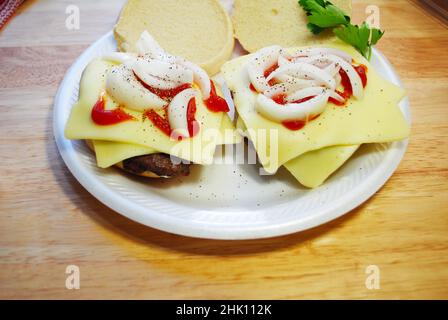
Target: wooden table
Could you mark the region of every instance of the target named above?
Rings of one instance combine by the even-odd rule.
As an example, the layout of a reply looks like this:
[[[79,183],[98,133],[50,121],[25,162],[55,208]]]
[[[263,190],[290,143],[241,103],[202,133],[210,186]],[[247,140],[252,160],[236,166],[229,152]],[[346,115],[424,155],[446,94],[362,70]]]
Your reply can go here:
[[[94,1],[27,1],[0,34],[0,152],[1,156],[0,201],[0,298],[283,298],[448,298],[448,60],[448,27],[415,1],[354,1],[355,22],[364,19],[367,4],[377,4],[381,11],[381,25],[388,31],[379,46],[397,69],[409,93],[413,120],[412,134],[408,151],[398,170],[386,185],[366,203],[339,219],[308,231],[272,239],[230,242],[193,239],[169,234],[139,225],[110,210],[90,195],[72,176],[59,156],[52,133],[52,103],[57,88],[66,70],[84,49],[112,27],[123,2],[106,0]],[[81,10],[81,29],[70,31],[65,28],[66,6],[74,2]],[[81,290],[68,290],[65,286],[67,265],[78,265],[81,272]],[[380,271],[380,290],[366,289],[366,269],[370,265],[377,265]]]

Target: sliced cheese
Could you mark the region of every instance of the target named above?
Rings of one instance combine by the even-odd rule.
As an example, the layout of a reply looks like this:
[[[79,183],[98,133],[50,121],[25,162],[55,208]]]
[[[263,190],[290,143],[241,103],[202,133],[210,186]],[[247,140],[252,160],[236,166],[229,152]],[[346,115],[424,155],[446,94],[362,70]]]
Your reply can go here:
[[[342,166],[353,154],[359,147],[359,145],[355,145],[351,146],[332,146],[308,152],[296,158],[291,160],[284,164],[285,168],[303,185],[310,188],[314,188],[320,186],[328,177]],[[243,122],[240,117],[238,117],[236,127],[242,135],[247,130]]]
[[[241,143],[243,139],[242,138],[242,137],[235,128],[234,123],[233,125],[232,121],[228,115],[224,115],[222,119],[220,130],[216,143],[220,145],[234,144]]]
[[[353,154],[359,147],[359,145],[354,145],[350,146],[332,146],[308,152],[284,164],[285,168],[303,185],[309,188],[314,188],[320,186],[327,178],[344,164]]]
[[[102,168],[106,168],[116,164],[128,158],[160,152],[153,148],[145,146],[127,143],[101,140],[93,140],[94,149],[96,155],[97,165]],[[219,133],[217,144],[233,144],[242,142],[242,137],[236,132],[232,122],[226,114],[222,119],[221,127]]]
[[[135,120],[127,121],[112,125],[101,126],[94,123],[91,118],[91,110],[105,88],[105,76],[108,70],[113,64],[104,60],[96,59],[89,64],[83,73],[80,85],[79,100],[73,107],[65,129],[65,136],[69,139],[75,139],[102,140],[129,143],[149,147],[174,156],[200,164],[208,164],[212,162],[223,114],[222,112],[214,113],[208,111],[207,107],[203,104],[202,99],[197,99],[196,119],[200,125],[200,131],[195,137],[178,141],[173,140],[164,134],[139,112],[125,109],[126,112],[134,116]],[[106,95],[106,108],[112,108],[116,107],[111,98]]]
[[[106,168],[116,164],[126,159],[138,156],[151,154],[159,152],[156,149],[144,146],[134,144],[119,142],[100,140],[92,140],[93,144],[97,162],[98,167],[102,168]]]
[[[350,46],[339,42],[324,45],[328,47],[333,47],[349,53],[357,63],[362,63],[368,66],[368,82],[364,92],[364,96],[361,100],[350,99],[346,107],[340,107],[329,103],[320,117],[310,122],[301,130],[293,131],[286,128],[281,124],[269,120],[261,116],[255,109],[256,94],[249,87],[249,82],[245,66],[247,61],[252,55],[241,57],[228,62],[221,68],[228,86],[233,93],[235,105],[239,115],[248,129],[248,134],[254,144],[261,163],[267,172],[274,173],[283,164],[307,152],[335,145],[356,145],[364,143],[385,142],[400,140],[406,138],[411,130],[397,104],[405,94],[401,88],[380,77],[364,58]],[[293,48],[288,50],[292,53],[301,48]]]

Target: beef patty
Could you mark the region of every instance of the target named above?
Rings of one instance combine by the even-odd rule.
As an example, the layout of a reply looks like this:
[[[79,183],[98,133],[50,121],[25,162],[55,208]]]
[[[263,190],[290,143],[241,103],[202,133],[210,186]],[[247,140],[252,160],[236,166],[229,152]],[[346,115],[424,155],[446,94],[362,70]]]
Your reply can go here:
[[[138,156],[123,160],[123,169],[131,173],[139,175],[145,172],[149,171],[154,173],[159,176],[166,177],[170,177],[185,176],[189,175],[190,171],[190,164],[182,163],[182,162],[178,164],[173,162],[170,155],[162,153],[155,153],[153,154]]]

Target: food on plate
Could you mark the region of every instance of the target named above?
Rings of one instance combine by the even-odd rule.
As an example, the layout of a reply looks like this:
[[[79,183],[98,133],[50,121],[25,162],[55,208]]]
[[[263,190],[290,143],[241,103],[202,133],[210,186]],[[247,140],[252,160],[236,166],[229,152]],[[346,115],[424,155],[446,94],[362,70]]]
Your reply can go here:
[[[136,43],[143,31],[148,30],[166,51],[174,55],[180,56],[199,65],[211,75],[218,73],[222,64],[229,59],[233,51],[234,43],[232,23],[227,13],[218,0],[196,0],[192,1],[174,0],[129,0],[122,10],[118,22],[114,29],[114,35],[120,50],[128,52],[137,52]]]
[[[219,94],[219,88],[203,69],[188,60],[166,53],[148,32],[144,30],[136,45],[138,49],[137,54],[113,52],[93,60],[84,70],[81,81],[78,101],[73,107],[65,129],[66,138],[92,140],[93,149],[106,165],[116,164],[128,171],[145,176],[157,176],[170,177],[189,173],[189,166],[184,162],[191,162],[199,164],[211,164],[217,144],[229,142],[222,132],[225,129],[233,129],[226,113],[229,109],[226,101]],[[122,156],[128,155],[129,159]]]
[[[359,145],[340,146],[331,146],[307,152],[291,160],[284,164],[285,168],[303,185],[309,188],[314,188],[319,186],[324,183],[327,178],[341,167],[355,152],[359,147]],[[248,138],[246,126],[239,116],[237,119],[236,127],[242,136]]]
[[[254,52],[262,48],[273,45],[279,45],[283,47],[295,47],[320,43],[334,36],[331,32],[324,32],[318,36],[313,35],[307,28],[307,17],[305,12],[299,5],[297,0],[278,0],[274,1],[264,0],[235,0],[232,17],[235,31],[235,36],[246,50],[250,52]],[[351,14],[351,0],[333,0],[332,2],[344,11],[347,15]]]
[[[255,53],[232,60],[223,65],[222,71],[227,84],[233,94],[235,106],[239,116],[247,129],[247,135],[254,145],[261,163],[268,173],[275,173],[278,168],[283,165],[305,186],[314,187],[323,182],[327,176],[349,158],[360,144],[389,142],[405,139],[409,134],[409,126],[398,106],[399,101],[406,95],[401,88],[381,78],[365,58],[352,47],[340,41],[334,41],[323,45],[286,49],[279,46],[272,46],[261,49]],[[315,163],[315,170],[319,171],[318,165],[324,164],[323,175],[316,175],[302,166],[312,166],[315,159],[320,159],[319,163]],[[332,158],[338,158],[338,161],[325,161]]]
[[[113,141],[93,140],[88,142],[89,146],[95,153],[98,167],[105,168],[115,165],[122,167],[122,162],[127,159],[130,159],[135,157],[148,155],[157,153],[157,150],[153,148],[145,146]],[[240,135],[235,129],[228,115],[224,115],[221,123],[216,142],[217,145],[241,143],[242,139]]]

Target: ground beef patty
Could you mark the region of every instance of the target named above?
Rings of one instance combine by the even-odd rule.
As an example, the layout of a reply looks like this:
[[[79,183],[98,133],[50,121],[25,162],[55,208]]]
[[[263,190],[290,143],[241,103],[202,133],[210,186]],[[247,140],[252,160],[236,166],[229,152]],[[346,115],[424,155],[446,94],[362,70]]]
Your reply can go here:
[[[159,176],[168,177],[187,176],[190,172],[190,164],[180,163],[176,164],[171,161],[170,155],[162,153],[155,153],[153,154],[138,156],[123,160],[123,169],[127,171],[138,175],[148,171],[155,173]]]

